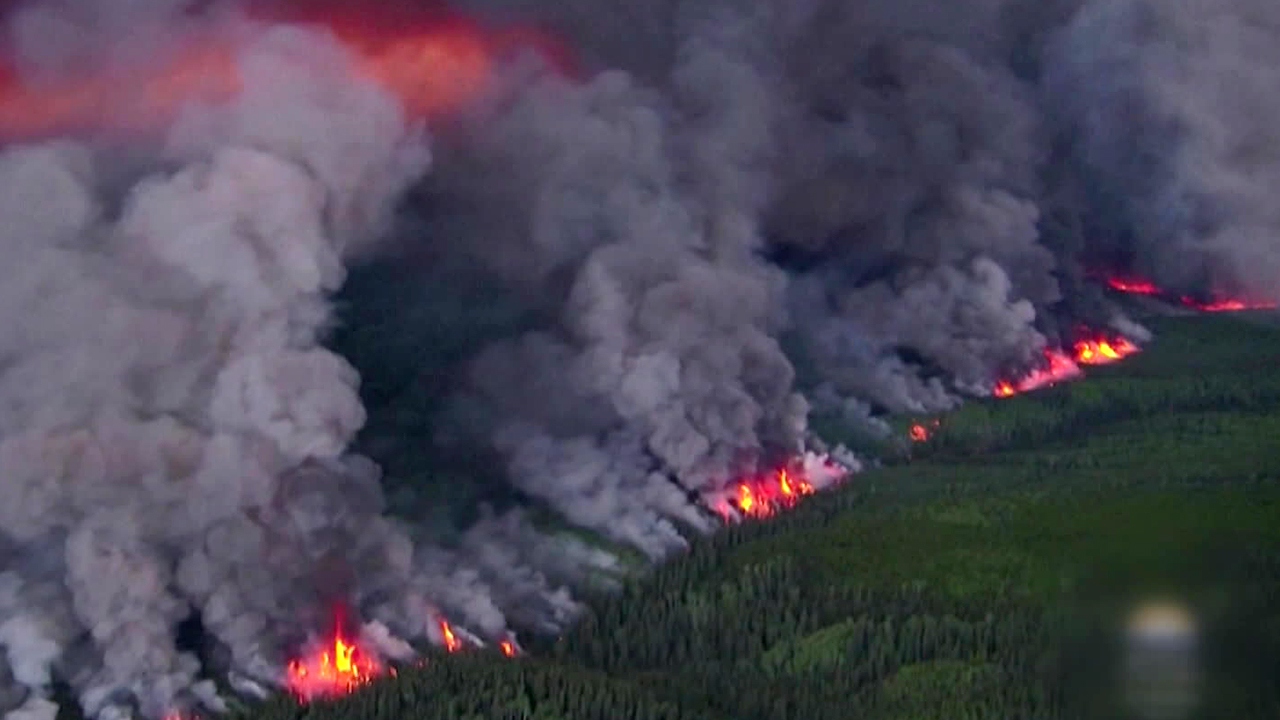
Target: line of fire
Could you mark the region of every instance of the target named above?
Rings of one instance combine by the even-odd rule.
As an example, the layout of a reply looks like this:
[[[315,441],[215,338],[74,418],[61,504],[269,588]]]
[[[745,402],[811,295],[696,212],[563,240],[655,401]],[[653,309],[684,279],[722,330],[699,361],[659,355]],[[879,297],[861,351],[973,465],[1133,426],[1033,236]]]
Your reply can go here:
[[[808,496],[844,481],[847,471],[826,457],[811,455],[761,473],[735,479],[710,505],[726,523],[767,518],[793,507]],[[346,694],[382,675],[395,675],[395,666],[385,663],[336,621],[333,630],[309,652],[288,662],[286,670],[286,688],[301,703]],[[1020,376],[998,380],[990,391],[993,397],[1004,398],[1080,378],[1084,375],[1082,367],[1104,365],[1121,361],[1141,351],[1137,343],[1117,333],[1083,330],[1068,348],[1045,348],[1040,364]],[[440,647],[450,653],[483,648],[484,642],[449,623],[442,615],[436,618]],[[1275,307],[1275,303],[1227,300],[1210,303],[1180,303],[1203,312],[1221,312]],[[942,419],[936,417],[910,424],[907,437],[913,442],[927,442],[942,425]],[[1167,297],[1146,280],[1138,283],[1116,280],[1107,282],[1107,286],[1118,292]],[[507,657],[516,657],[520,651],[513,636],[497,641],[497,650]]]
[[[495,55],[531,48],[571,73],[572,64],[553,40],[528,28],[484,29],[452,19],[393,28],[373,27],[345,18],[310,18],[325,23],[352,51],[355,72],[374,79],[401,98],[410,112],[423,117],[436,116],[482,94]],[[236,93],[240,83],[231,49],[214,43],[193,50],[151,70],[151,74],[135,78],[129,104],[122,106],[115,78],[102,77],[39,88],[24,87],[0,67],[0,137],[26,139],[80,130],[101,121],[102,106],[122,107],[115,130],[138,130],[166,121],[182,103],[194,98],[218,99]],[[338,618],[332,628],[286,664],[281,673],[283,687],[302,704],[349,693],[375,679],[396,673],[395,668],[361,634]],[[766,518],[792,507],[814,493],[843,482],[848,471],[827,457],[807,456],[750,476],[731,480],[718,496],[704,501],[726,524]],[[996,379],[989,394],[1000,399],[1082,377],[1084,367],[1118,362],[1141,351],[1137,341],[1114,332],[1084,330],[1066,347],[1046,347],[1038,364],[1018,376]],[[1167,292],[1145,278],[1118,275],[1100,278],[1114,292],[1145,296],[1196,311],[1209,312],[1275,308],[1278,303],[1269,299],[1220,297],[1204,299]],[[441,615],[434,618],[433,640],[446,652],[492,651],[514,659],[522,653],[514,635],[495,640],[492,647]],[[943,422],[935,418],[914,423],[908,429],[908,440],[927,443]],[[174,711],[170,719],[189,718],[190,713]]]

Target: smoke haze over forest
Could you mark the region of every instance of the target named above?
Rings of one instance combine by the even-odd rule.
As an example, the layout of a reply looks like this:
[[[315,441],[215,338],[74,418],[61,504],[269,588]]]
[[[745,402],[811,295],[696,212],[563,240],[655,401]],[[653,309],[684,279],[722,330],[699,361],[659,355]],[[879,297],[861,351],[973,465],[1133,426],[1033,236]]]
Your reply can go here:
[[[228,3],[179,0],[37,0],[7,4],[0,81],[0,685],[7,720],[47,720],[51,678],[67,681],[88,715],[159,717],[174,709],[221,705],[207,677],[232,675],[240,688],[279,684],[285,659],[324,627],[333,602],[349,604],[382,654],[402,652],[401,639],[442,642],[434,617],[444,613],[488,643],[512,629],[554,632],[573,619],[583,583],[623,571],[623,555],[559,529],[574,525],[656,562],[717,527],[735,477],[792,461],[818,489],[868,462],[809,433],[813,413],[838,413],[875,431],[880,413],[941,411],[1034,367],[1084,326],[1143,342],[1148,336],[1107,295],[1098,273],[1144,277],[1173,293],[1203,299],[1280,297],[1280,6],[1269,0],[649,0],[469,0],[452,5],[358,2]],[[174,627],[196,612],[216,650],[200,658],[177,643]]]

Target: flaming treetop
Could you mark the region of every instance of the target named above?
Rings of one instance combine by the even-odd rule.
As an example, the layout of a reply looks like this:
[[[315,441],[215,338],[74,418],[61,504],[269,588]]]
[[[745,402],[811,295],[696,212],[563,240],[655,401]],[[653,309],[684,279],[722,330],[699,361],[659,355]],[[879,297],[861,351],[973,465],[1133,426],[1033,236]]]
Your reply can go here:
[[[1071,345],[1069,351],[1056,348],[1046,348],[1042,353],[1042,362],[1017,378],[1005,378],[998,380],[991,392],[997,397],[1007,397],[1082,376],[1080,365],[1100,365],[1115,362],[1138,352],[1140,348],[1128,339],[1119,335],[1090,332]]]
[[[382,666],[376,658],[354,641],[346,638],[338,628],[329,640],[308,654],[290,661],[286,669],[286,685],[290,692],[301,701],[344,694],[368,682],[382,672]]]
[[[826,458],[807,453],[803,462],[795,462],[775,468],[766,472],[737,478],[723,494],[711,501],[712,508],[726,521],[739,517],[766,518],[781,510],[792,507],[804,497],[841,481],[849,471]]]

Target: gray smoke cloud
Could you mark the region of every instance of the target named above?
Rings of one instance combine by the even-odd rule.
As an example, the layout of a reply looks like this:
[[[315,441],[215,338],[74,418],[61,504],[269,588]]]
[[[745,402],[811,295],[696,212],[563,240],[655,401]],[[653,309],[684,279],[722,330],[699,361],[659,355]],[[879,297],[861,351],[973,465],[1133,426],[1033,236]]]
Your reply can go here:
[[[105,716],[136,711],[149,718],[196,703],[215,710],[223,706],[195,655],[175,646],[174,627],[197,608],[208,631],[228,649],[232,668],[266,682],[278,681],[290,643],[325,624],[322,615],[334,598],[412,606],[405,594],[425,577],[407,531],[386,516],[375,464],[345,451],[366,419],[353,366],[318,344],[330,313],[325,298],[343,283],[346,263],[387,231],[394,203],[431,161],[425,136],[385,92],[351,75],[343,51],[330,37],[310,29],[280,27],[248,32],[238,59],[245,88],[228,104],[188,107],[123,187],[112,171],[113,151],[71,138],[0,149],[0,206],[9,219],[0,238],[4,251],[0,394],[0,530],[20,560],[0,574],[0,641],[7,650],[6,686],[23,685],[39,700],[47,696],[54,671],[71,684],[87,714]],[[15,33],[41,32],[47,26],[21,14]],[[397,620],[410,625],[430,607],[425,602]],[[48,706],[27,703],[13,717]],[[486,629],[504,627],[500,615]]]
[[[666,87],[646,86],[635,76],[609,69],[577,84],[549,77],[533,83],[467,143],[455,166],[441,165],[443,235],[464,234],[466,247],[501,248],[477,259],[546,305],[547,324],[482,349],[468,371],[470,395],[463,405],[490,407],[494,443],[508,460],[513,483],[559,510],[567,519],[659,557],[686,544],[673,521],[704,530],[715,526],[705,513],[690,505],[687,494],[714,492],[765,451],[795,453],[802,450],[807,404],[793,389],[794,372],[777,339],[785,320],[785,276],[759,259],[764,242],[758,220],[769,200],[776,143],[773,100],[777,94],[776,60],[766,28],[770,13],[742,15],[735,6],[710,5],[678,19],[679,57]]]
[[[1128,0],[1118,3],[1090,3],[1053,39],[1047,54],[1046,88],[1066,123],[1079,158],[1098,194],[1114,205],[1118,220],[1101,239],[1102,249],[1133,254],[1138,270],[1179,291],[1274,299],[1280,294],[1280,217],[1272,197],[1280,167],[1276,118],[1280,113],[1272,89],[1279,80],[1280,9],[1273,3],[1251,0],[1152,2]]]
[[[825,447],[807,434],[810,399],[887,432],[872,412],[947,409],[1038,359],[1078,319],[1145,339],[1144,331],[1082,281],[1080,259],[1114,258],[1184,289],[1276,293],[1275,214],[1261,190],[1280,168],[1268,143],[1280,120],[1264,90],[1276,71],[1263,64],[1280,12],[1261,2],[1012,2],[656,1],[619,6],[583,0],[466,0],[461,8],[482,20],[544,24],[578,52],[580,66],[567,78],[528,55],[502,59],[491,91],[437,126],[423,127],[386,90],[351,72],[345,48],[321,28],[249,22],[230,3],[193,13],[190,2],[48,2],[28,3],[6,25],[17,72],[34,87],[100,66],[127,78],[131,63],[213,35],[233,43],[243,88],[226,102],[191,102],[159,133],[124,147],[85,134],[0,146],[0,489],[0,709],[8,720],[47,718],[52,680],[66,680],[90,715],[157,717],[174,708],[222,706],[208,677],[230,671],[240,687],[280,682],[284,657],[325,627],[334,600],[353,605],[372,644],[395,657],[406,638],[438,641],[441,614],[490,641],[517,627],[555,633],[581,611],[572,589],[587,583],[613,588],[632,567],[609,541],[657,561],[722,524],[709,510],[740,473],[802,456],[818,485],[837,476],[809,451]],[[216,650],[208,662],[177,644],[173,627],[196,610]],[[862,463],[839,448],[831,454],[853,471]],[[487,503],[467,517],[453,505]]]

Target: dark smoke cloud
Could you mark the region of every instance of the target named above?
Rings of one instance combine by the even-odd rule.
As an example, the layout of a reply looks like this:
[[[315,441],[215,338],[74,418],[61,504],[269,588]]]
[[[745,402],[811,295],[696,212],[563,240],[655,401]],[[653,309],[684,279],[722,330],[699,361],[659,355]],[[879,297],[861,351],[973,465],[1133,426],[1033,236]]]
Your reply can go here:
[[[653,513],[677,514],[692,523],[702,523],[678,488],[659,476],[666,471],[691,489],[714,479],[740,452],[762,448],[764,439],[797,446],[803,426],[803,405],[790,395],[791,370],[773,335],[778,325],[781,278],[750,255],[758,239],[732,199],[706,198],[696,182],[728,193],[733,189],[696,175],[698,168],[681,168],[671,153],[678,142],[696,142],[673,133],[660,97],[618,73],[605,73],[582,85],[535,93],[494,123],[498,126],[485,150],[510,162],[512,151],[537,156],[538,172],[527,186],[533,201],[527,208],[506,208],[516,226],[514,254],[537,258],[519,265],[554,282],[567,282],[567,288],[542,290],[559,296],[556,321],[548,328],[484,349],[470,371],[477,393],[495,409],[497,442],[512,458],[513,476],[523,489],[554,504],[575,521],[639,545],[654,556],[683,543],[677,532]],[[503,213],[501,183],[494,183],[493,206],[469,193],[476,215]],[[707,164],[738,180],[733,168],[707,159]],[[521,387],[518,378],[531,372],[539,381]],[[467,219],[449,226],[473,228],[484,224]]]
[[[823,484],[808,433],[809,400],[877,427],[870,411],[948,408],[1036,359],[1076,319],[1110,325],[1141,340],[1144,332],[1085,284],[1080,259],[1127,263],[1187,289],[1276,293],[1276,218],[1262,191],[1276,175],[1267,55],[1280,11],[1260,2],[911,2],[466,0],[461,9],[484,20],[541,24],[579,53],[573,78],[529,56],[505,58],[494,93],[428,129],[406,118],[395,98],[348,72],[342,47],[314,27],[249,23],[231,3],[31,1],[10,18],[8,47],[24,80],[37,83],[100,65],[126,76],[130,63],[208,35],[235,38],[245,90],[226,104],[193,104],[141,148],[72,137],[0,147],[0,329],[0,706],[7,720],[46,720],[53,674],[69,683],[90,715],[159,714],[191,704],[221,706],[206,676],[229,671],[240,689],[279,682],[283,657],[324,627],[334,600],[353,605],[366,640],[391,657],[407,652],[403,639],[439,640],[438,612],[490,640],[512,625],[554,633],[580,611],[571,589],[592,582],[608,588],[633,569],[621,545],[658,560],[720,524],[708,510],[737,473],[800,454]],[[217,650],[209,668],[176,644],[173,628],[196,609]]]
[[[1280,8],[1261,0],[1215,0],[1208,2],[1127,2],[1089,4],[1055,37],[1047,52],[1045,84],[1054,105],[1067,122],[1075,152],[1098,196],[1118,216],[1099,239],[1099,251],[1130,256],[1137,269],[1178,290],[1273,298],[1280,293],[1280,218],[1271,197],[1280,171],[1274,87],[1280,78],[1276,55],[1280,36]]]

